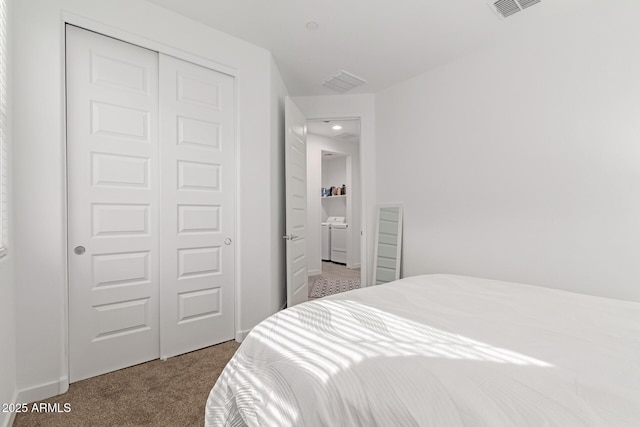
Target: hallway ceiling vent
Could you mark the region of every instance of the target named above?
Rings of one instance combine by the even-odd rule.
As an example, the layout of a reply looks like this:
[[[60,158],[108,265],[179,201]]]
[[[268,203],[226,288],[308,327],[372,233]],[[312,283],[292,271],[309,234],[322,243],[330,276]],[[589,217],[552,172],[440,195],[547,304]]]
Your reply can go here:
[[[355,88],[367,82],[363,79],[343,70],[341,70],[323,82],[322,86],[326,87],[340,93],[344,93]]]
[[[541,0],[499,0],[489,2],[489,6],[497,13],[499,17],[506,18],[513,15],[518,12],[527,8],[533,5],[541,2]]]

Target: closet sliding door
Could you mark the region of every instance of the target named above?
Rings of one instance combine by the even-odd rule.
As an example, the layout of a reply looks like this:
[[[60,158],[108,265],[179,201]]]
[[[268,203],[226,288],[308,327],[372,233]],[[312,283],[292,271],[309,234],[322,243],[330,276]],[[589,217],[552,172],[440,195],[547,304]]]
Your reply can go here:
[[[159,345],[159,209],[158,68],[158,54],[154,52],[68,25],[66,45],[68,198],[70,378],[72,382],[157,358]]]
[[[180,354],[231,339],[234,335],[234,196],[235,186],[234,83],[232,77],[187,62],[72,26],[67,26],[66,44],[69,304],[70,378],[72,382],[150,360]]]
[[[160,89],[161,189],[161,255],[163,261],[161,265],[161,357],[169,357],[234,338],[234,260],[233,239],[235,224],[234,203],[235,179],[234,78],[206,68],[168,56],[160,54]]]

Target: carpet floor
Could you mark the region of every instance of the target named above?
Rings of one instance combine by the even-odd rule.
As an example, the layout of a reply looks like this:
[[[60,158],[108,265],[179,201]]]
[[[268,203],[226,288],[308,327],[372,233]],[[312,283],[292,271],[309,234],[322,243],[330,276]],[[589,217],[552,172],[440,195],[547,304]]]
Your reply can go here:
[[[87,426],[204,426],[204,414],[206,401],[210,391],[225,365],[234,354],[240,344],[230,341],[163,361],[158,360],[152,361],[71,384],[68,393],[42,401],[48,403],[59,403],[62,411],[65,403],[70,404],[71,411],[67,413],[48,413],[30,412],[18,414],[13,425],[17,427],[28,426],[66,427]]]
[[[30,412],[17,414],[13,426],[18,427],[44,426],[49,427],[104,427],[120,426],[124,427],[143,426],[203,426],[206,400],[210,391],[225,365],[235,353],[240,344],[230,341],[163,361],[156,360],[81,381],[71,384],[67,393],[37,403],[58,404],[62,411],[66,403],[70,405],[70,412],[64,413]],[[348,269],[339,265],[323,262],[323,278],[359,279],[361,271]],[[319,276],[308,278],[311,285]]]

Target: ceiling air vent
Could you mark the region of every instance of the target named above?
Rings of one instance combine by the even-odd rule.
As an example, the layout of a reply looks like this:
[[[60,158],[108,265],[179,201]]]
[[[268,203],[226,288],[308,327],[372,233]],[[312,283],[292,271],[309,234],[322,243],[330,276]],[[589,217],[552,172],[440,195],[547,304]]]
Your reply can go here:
[[[322,85],[323,86],[338,92],[343,93],[363,84],[367,82],[365,80],[343,70],[338,72],[323,82]]]
[[[540,3],[541,0],[500,0],[489,2],[489,6],[502,18],[506,18],[514,14],[535,4]]]
[[[518,0],[522,9],[525,9],[535,4],[540,3],[541,0]]]

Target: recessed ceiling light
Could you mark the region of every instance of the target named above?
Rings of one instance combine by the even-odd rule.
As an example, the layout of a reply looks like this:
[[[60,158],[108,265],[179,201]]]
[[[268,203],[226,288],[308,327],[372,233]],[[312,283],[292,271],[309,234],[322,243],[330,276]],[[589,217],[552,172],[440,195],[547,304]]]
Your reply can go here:
[[[306,28],[310,31],[314,31],[318,30],[319,27],[317,23],[312,21],[306,23]]]
[[[334,130],[341,130],[342,128],[342,126],[340,125],[335,125],[331,128]]]

